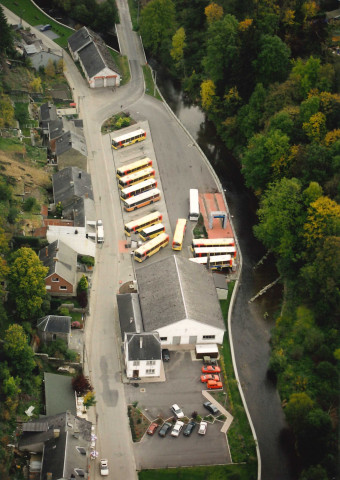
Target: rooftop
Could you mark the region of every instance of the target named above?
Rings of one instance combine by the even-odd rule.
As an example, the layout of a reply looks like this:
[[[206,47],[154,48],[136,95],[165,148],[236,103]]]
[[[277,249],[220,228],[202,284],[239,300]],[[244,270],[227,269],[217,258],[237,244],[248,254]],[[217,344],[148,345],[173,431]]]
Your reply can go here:
[[[49,269],[47,277],[55,273],[59,274],[64,279],[73,285],[75,284],[76,269],[77,261],[77,253],[70,247],[60,240],[57,240],[42,249],[39,253],[39,258],[45,266]]]
[[[161,345],[159,335],[156,331],[151,333],[129,333],[125,334],[127,343],[128,359],[129,361],[140,360],[161,360]]]
[[[86,197],[94,199],[92,188],[91,175],[77,167],[67,167],[62,170],[52,175],[54,199],[56,205],[60,201],[65,206],[75,198]]]
[[[48,416],[62,413],[68,411],[73,414],[76,415],[76,404],[75,393],[72,387],[72,377],[64,375],[44,372],[45,399],[46,413]]]

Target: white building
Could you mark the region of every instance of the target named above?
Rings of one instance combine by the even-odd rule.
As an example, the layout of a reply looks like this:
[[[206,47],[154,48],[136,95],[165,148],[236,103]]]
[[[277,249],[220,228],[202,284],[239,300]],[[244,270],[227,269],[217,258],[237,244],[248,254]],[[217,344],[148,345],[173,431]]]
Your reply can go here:
[[[155,332],[151,333],[125,333],[124,347],[126,374],[128,378],[160,377],[161,367],[161,345],[159,335]]]

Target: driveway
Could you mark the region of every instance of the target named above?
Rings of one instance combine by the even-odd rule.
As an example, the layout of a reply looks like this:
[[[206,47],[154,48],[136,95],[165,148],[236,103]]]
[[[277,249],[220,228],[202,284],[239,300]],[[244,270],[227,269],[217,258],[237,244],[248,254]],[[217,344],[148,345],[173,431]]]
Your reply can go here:
[[[177,403],[183,410],[186,416],[191,417],[193,411],[197,411],[199,415],[204,416],[208,414],[202,405],[205,400],[202,394],[202,384],[200,380],[202,361],[192,361],[191,352],[187,351],[171,351],[171,361],[164,364],[166,381],[158,383],[142,383],[137,389],[131,385],[125,385],[125,391],[127,403],[138,402],[138,406],[151,420],[161,417],[165,420],[172,416],[170,408],[172,404]],[[163,440],[156,433],[152,438],[145,435],[141,442],[133,444],[137,469],[174,467],[179,466],[209,465],[214,464],[225,464],[231,462],[226,436],[220,432],[223,423],[215,420],[215,424],[209,424],[206,436],[199,436],[196,429],[190,437],[183,437],[182,432],[178,438],[171,437],[169,433]]]

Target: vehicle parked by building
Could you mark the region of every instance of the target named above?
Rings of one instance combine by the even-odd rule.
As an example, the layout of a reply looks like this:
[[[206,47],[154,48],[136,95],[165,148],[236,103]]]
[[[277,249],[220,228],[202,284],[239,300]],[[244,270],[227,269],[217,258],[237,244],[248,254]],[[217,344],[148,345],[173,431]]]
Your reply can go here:
[[[205,374],[214,374],[221,373],[221,368],[219,366],[207,365],[209,366],[204,365],[203,367],[202,365],[202,373]]]
[[[162,349],[162,357],[163,361],[167,362],[170,361],[170,351],[167,349]]]

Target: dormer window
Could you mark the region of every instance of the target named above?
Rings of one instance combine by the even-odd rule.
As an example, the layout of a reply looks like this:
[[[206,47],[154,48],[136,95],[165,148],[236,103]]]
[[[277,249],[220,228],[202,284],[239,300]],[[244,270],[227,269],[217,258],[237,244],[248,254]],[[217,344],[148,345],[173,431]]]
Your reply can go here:
[[[83,447],[81,447],[77,446],[76,448],[81,455],[86,455],[86,449]]]
[[[77,475],[81,477],[85,477],[85,473],[84,470],[79,468],[76,468],[74,469]]]

